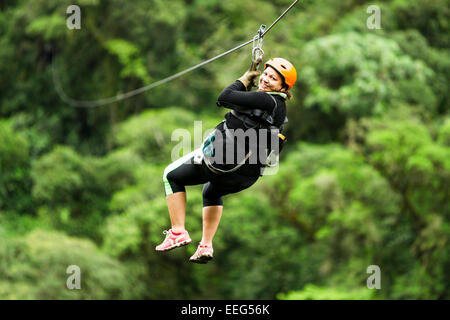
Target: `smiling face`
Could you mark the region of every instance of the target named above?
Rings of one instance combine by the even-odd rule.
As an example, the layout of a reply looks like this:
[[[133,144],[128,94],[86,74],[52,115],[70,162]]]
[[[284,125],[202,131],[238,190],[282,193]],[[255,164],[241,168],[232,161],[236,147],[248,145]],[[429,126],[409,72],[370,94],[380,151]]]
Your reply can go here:
[[[259,79],[258,87],[258,91],[265,91],[269,92],[274,91],[285,91],[285,88],[283,86],[283,80],[279,73],[275,70],[272,67],[268,66],[261,75]]]

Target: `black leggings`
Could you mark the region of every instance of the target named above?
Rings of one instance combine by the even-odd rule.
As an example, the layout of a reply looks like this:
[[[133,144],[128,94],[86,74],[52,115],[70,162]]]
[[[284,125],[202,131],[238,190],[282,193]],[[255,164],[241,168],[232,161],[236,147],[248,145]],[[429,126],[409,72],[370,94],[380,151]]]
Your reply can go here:
[[[250,176],[239,173],[240,169],[232,173],[220,174],[216,174],[209,170],[203,161],[200,165],[193,162],[195,151],[175,161],[166,167],[163,178],[166,196],[178,192],[186,192],[185,186],[192,185],[204,184],[202,195],[203,195],[203,207],[212,206],[223,205],[222,196],[229,194],[238,192],[248,188],[258,180],[259,176]]]

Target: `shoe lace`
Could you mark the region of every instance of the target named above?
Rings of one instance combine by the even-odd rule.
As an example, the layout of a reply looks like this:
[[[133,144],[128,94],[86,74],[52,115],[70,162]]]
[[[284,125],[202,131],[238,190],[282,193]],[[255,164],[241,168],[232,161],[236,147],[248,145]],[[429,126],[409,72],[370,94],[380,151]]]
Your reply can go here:
[[[165,236],[165,241],[170,235],[170,230],[165,230],[162,232]]]

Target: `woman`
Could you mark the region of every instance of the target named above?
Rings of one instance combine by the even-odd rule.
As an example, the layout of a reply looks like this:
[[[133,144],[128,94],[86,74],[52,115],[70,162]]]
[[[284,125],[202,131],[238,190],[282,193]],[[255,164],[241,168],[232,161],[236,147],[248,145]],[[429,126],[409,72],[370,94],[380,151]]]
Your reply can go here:
[[[213,258],[213,252],[212,241],[222,216],[223,206],[222,196],[244,190],[254,184],[260,176],[265,163],[251,163],[248,155],[259,153],[258,146],[244,139],[244,158],[238,159],[234,156],[232,162],[223,163],[211,161],[219,152],[223,146],[218,141],[236,142],[236,137],[232,136],[228,141],[229,133],[234,130],[247,133],[249,130],[280,129],[287,120],[285,100],[290,98],[290,90],[296,81],[297,75],[295,68],[289,61],[281,58],[272,58],[264,66],[264,71],[258,80],[258,90],[254,92],[247,92],[260,72],[256,71],[248,71],[239,79],[223,90],[218,99],[217,106],[223,106],[234,110],[225,115],[225,119],[205,141],[200,149],[196,150],[172,163],[165,169],[163,178],[167,203],[171,221],[171,229],[163,232],[166,236],[165,240],[156,247],[156,251],[167,251],[191,243],[191,239],[185,228],[185,217],[186,199],[185,186],[190,185],[204,184],[203,191],[203,233],[201,241],[195,253],[189,260],[195,263],[206,263]]]

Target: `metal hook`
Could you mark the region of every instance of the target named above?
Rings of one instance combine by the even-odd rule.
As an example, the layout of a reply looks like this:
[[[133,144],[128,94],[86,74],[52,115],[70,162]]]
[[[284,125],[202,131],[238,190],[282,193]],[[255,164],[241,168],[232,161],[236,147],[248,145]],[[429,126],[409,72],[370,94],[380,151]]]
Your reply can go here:
[[[262,47],[264,34],[266,29],[266,27],[263,23],[260,27],[257,34],[253,39],[252,60],[252,64],[250,70],[255,70],[259,67],[258,66],[261,61],[264,54]]]

